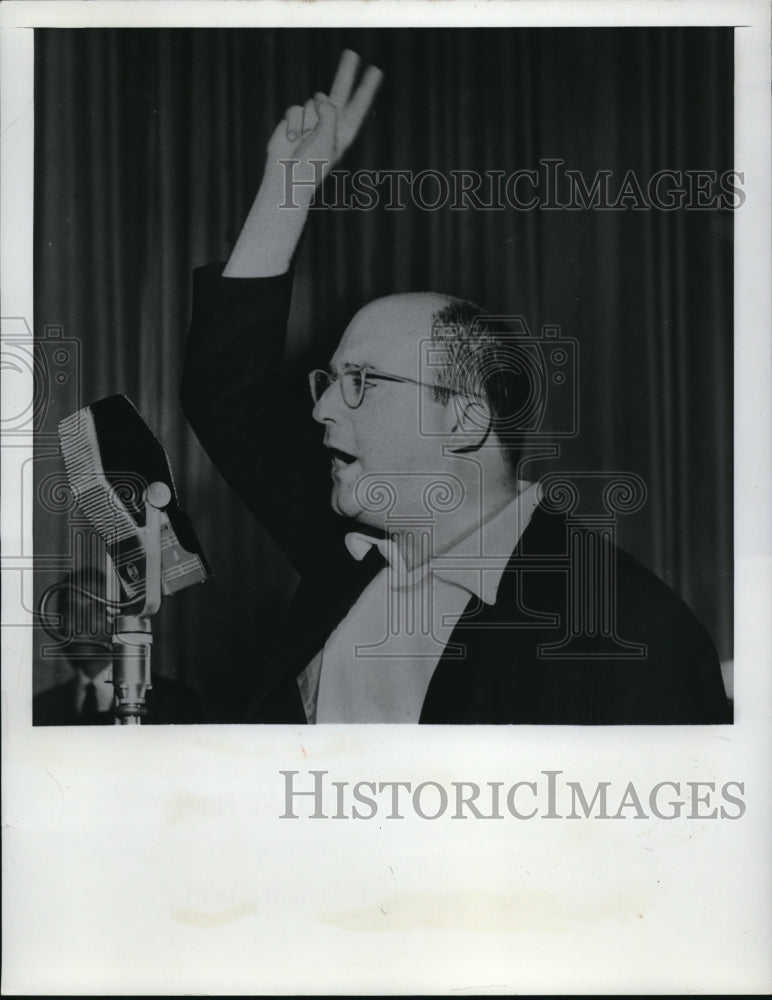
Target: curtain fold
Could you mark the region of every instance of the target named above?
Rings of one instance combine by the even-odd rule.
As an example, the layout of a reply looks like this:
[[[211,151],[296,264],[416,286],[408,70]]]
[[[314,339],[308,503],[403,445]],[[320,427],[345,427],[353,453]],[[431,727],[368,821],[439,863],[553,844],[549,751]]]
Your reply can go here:
[[[159,621],[156,660],[161,671],[187,679],[202,692],[213,720],[238,719],[262,648],[271,640],[295,580],[279,552],[223,484],[184,421],[177,398],[194,266],[227,257],[260,180],[265,142],[285,108],[330,85],[340,50],[347,45],[383,68],[386,77],[374,109],[344,168],[514,172],[554,156],[589,180],[599,171],[612,171],[614,190],[628,169],[645,179],[661,169],[726,171],[732,168],[733,30],[720,28],[614,29],[338,29],[36,30],[35,333],[57,324],[81,345],[82,371],[77,379],[83,403],[120,391],[132,398],[169,451],[179,490],[217,574],[212,582],[169,600]],[[292,361],[334,344],[352,313],[367,300],[389,292],[432,289],[468,297],[495,313],[523,314],[533,332],[551,323],[579,342],[581,434],[563,445],[559,458],[533,463],[529,473],[579,469],[636,472],[648,485],[644,509],[619,521],[619,540],[685,598],[712,633],[723,659],[732,651],[732,220],[730,210],[422,210],[409,202],[403,211],[315,211],[300,255],[291,319]],[[43,553],[66,553],[72,528],[65,514],[36,510],[36,550]],[[45,421],[49,432],[71,407],[72,396],[54,394]],[[53,666],[36,666],[36,688],[54,679]],[[38,480],[57,469],[54,457],[38,462]]]

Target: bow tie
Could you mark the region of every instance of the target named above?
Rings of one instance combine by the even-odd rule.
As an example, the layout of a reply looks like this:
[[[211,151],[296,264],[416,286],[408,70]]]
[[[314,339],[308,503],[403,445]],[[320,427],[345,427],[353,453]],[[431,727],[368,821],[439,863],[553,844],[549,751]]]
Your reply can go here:
[[[391,538],[379,538],[358,532],[350,532],[344,536],[344,541],[349,552],[357,561],[362,561],[372,548],[377,549],[388,564],[395,568],[405,568],[403,558],[396,543]]]

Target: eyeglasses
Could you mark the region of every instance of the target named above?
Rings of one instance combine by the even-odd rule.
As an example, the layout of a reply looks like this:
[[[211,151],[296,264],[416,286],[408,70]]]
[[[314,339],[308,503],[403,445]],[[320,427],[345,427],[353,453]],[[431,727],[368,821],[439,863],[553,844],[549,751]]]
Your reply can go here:
[[[320,368],[309,373],[309,384],[313,403],[317,404],[329,387],[336,381],[340,383],[342,397],[348,408],[357,409],[361,404],[366,390],[372,382],[377,380],[398,383],[408,383],[431,388],[438,388],[434,385],[410,378],[379,372],[375,372],[363,367],[347,369],[339,375]]]

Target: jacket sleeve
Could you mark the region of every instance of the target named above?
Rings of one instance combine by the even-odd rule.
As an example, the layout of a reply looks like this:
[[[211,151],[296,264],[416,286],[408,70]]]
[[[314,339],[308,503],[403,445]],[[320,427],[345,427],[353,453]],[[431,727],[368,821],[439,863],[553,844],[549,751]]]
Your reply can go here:
[[[221,263],[198,269],[194,274],[192,320],[186,350],[181,395],[183,411],[217,470],[277,542],[301,575],[326,557],[326,552],[342,534],[344,522],[332,513],[329,503],[329,462],[321,445],[322,433],[311,417],[311,400],[303,376],[291,376],[284,370],[283,355],[292,284],[292,273],[266,278],[223,278]]]

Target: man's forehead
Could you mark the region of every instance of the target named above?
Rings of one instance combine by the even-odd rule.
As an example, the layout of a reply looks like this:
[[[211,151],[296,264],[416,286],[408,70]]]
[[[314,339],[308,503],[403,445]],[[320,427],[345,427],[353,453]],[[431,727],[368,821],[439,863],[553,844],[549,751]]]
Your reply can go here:
[[[368,304],[355,315],[346,329],[333,357],[333,362],[341,368],[347,364],[369,365],[387,370],[389,365],[409,365],[412,371],[418,361],[420,342],[431,337],[433,319],[436,313],[448,303],[448,297],[433,293],[407,293],[378,299]]]

